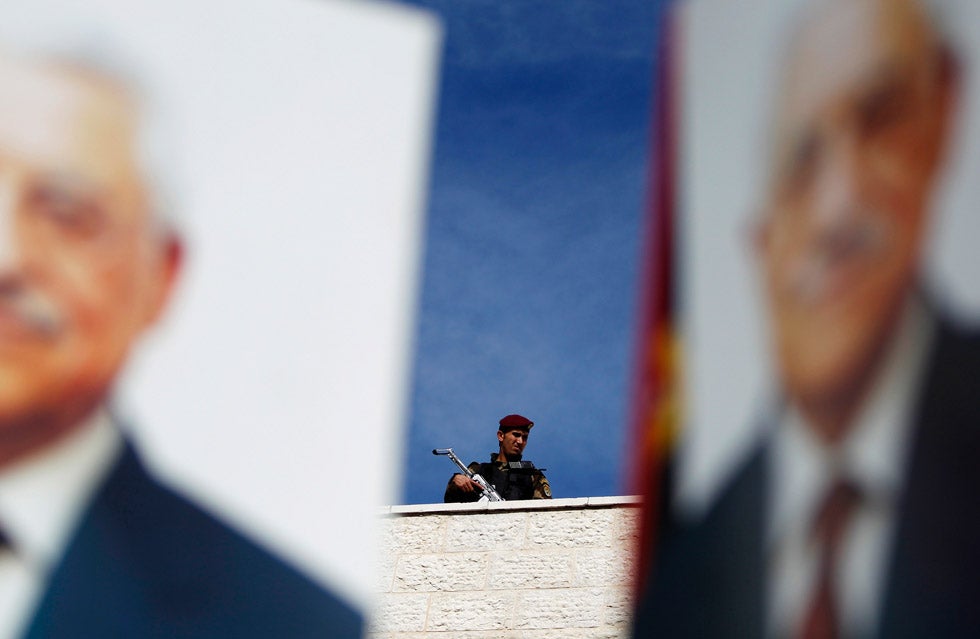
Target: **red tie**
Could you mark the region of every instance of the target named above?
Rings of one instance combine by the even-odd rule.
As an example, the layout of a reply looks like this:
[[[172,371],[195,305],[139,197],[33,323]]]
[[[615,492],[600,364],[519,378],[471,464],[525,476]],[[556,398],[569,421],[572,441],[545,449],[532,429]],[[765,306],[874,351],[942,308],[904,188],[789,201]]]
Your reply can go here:
[[[852,483],[839,479],[828,490],[815,515],[811,531],[813,537],[818,545],[819,558],[816,587],[808,604],[799,635],[799,639],[836,639],[842,636],[840,628],[840,611],[835,590],[836,578],[841,541],[848,522],[860,498],[859,491]]]

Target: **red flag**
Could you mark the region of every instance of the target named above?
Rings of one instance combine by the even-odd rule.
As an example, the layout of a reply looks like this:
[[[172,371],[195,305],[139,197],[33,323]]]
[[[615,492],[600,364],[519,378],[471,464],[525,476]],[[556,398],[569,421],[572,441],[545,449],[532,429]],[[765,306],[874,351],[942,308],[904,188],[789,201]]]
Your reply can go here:
[[[643,287],[637,368],[635,375],[632,415],[635,458],[633,468],[632,489],[644,497],[636,588],[637,595],[641,592],[651,566],[663,517],[669,505],[670,481],[673,452],[680,422],[681,400],[680,347],[677,328],[677,305],[675,231],[676,209],[675,185],[676,132],[673,31],[667,14],[661,36],[654,95],[655,99],[651,185],[648,209],[645,269],[641,281]]]

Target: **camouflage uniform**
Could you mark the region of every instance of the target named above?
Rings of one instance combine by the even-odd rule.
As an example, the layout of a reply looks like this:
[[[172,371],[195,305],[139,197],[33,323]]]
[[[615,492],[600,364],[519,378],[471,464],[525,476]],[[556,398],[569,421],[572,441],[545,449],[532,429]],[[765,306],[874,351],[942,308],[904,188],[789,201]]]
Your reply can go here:
[[[475,461],[468,465],[469,471],[482,475],[506,500],[525,499],[552,499],[550,484],[544,474],[539,470],[534,470],[529,477],[529,485],[525,487],[518,487],[509,491],[504,487],[509,484],[507,475],[511,472],[506,461],[497,461],[498,453],[491,453],[489,464],[482,464]],[[471,493],[466,493],[454,485],[451,478],[447,486],[444,496],[444,501],[448,503],[457,502],[477,502],[480,497],[480,490],[475,490]],[[530,492],[529,496],[522,495]]]

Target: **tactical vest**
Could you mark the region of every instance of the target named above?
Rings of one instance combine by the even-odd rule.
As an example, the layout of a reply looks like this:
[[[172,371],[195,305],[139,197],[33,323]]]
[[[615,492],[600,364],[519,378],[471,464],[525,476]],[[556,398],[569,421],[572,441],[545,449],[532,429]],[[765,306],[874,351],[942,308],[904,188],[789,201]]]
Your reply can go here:
[[[533,463],[529,461],[520,461],[501,464],[495,462],[481,463],[479,473],[492,484],[499,494],[506,500],[518,500],[531,499],[533,496],[535,477],[541,474],[543,469],[536,469]]]

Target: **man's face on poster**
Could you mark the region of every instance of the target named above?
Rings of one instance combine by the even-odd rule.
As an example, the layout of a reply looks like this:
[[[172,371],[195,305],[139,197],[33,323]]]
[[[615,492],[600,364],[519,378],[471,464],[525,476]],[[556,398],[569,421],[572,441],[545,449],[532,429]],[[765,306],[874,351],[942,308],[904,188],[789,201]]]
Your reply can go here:
[[[794,41],[778,104],[771,188],[759,235],[759,250],[768,294],[777,359],[786,393],[806,408],[825,410],[853,404],[883,351],[909,291],[915,285],[931,192],[942,157],[953,98],[953,68],[926,16],[912,0],[851,0],[827,2],[812,15]]]
[[[102,401],[135,337],[154,319],[163,305],[176,265],[176,248],[153,227],[136,157],[136,115],[130,100],[117,86],[95,74],[74,67],[0,54],[0,437],[15,436],[16,427],[76,421]]]

